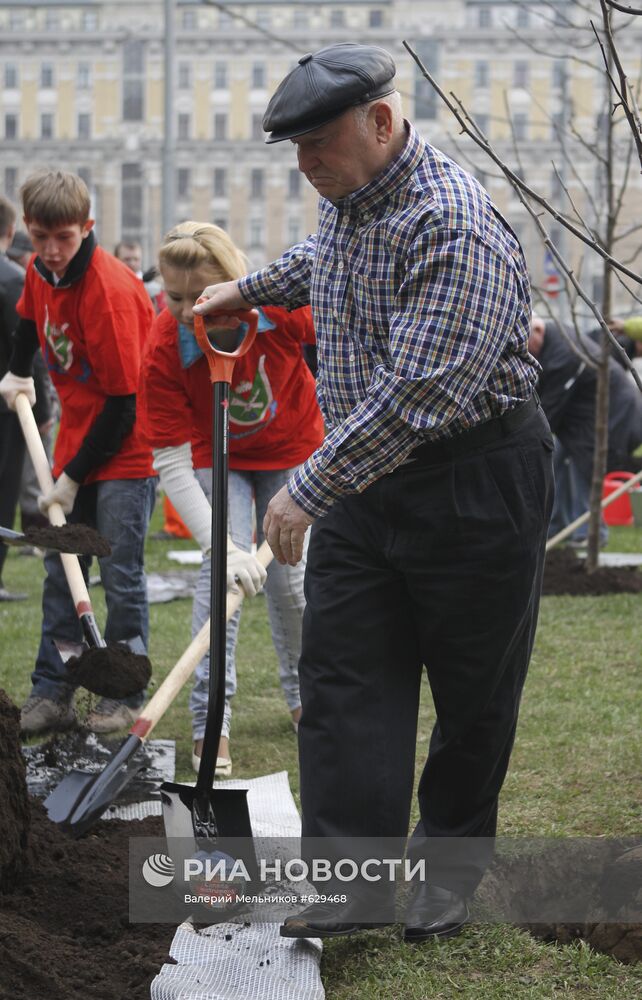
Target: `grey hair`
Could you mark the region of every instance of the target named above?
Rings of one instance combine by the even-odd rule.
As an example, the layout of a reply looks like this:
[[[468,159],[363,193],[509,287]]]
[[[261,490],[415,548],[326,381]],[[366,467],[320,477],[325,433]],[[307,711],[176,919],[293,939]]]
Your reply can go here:
[[[371,105],[375,103],[384,102],[390,106],[392,112],[393,122],[393,130],[395,134],[399,134],[403,129],[403,120],[401,96],[398,91],[393,91],[392,93],[383,98],[379,98],[374,101],[356,106],[352,110],[353,115],[358,131],[361,136],[365,136],[367,129],[367,120]]]

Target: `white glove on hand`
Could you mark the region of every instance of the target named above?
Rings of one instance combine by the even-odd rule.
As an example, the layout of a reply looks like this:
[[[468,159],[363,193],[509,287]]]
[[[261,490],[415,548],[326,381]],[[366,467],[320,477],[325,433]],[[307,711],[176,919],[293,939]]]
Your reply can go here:
[[[36,400],[36,396],[34,380],[31,376],[25,377],[18,376],[8,370],[0,381],[0,395],[5,401],[10,410],[15,410],[15,404],[16,396],[22,392],[27,396],[30,406],[34,407]]]
[[[253,597],[262,589],[267,577],[267,572],[264,566],[250,553],[236,547],[228,534],[227,551],[227,585],[229,590],[238,582],[247,597]]]
[[[52,489],[45,494],[38,497],[38,506],[41,513],[46,515],[51,504],[55,502],[60,504],[65,515],[70,513],[74,505],[75,499],[79,489],[79,484],[70,478],[67,474],[63,472],[56,481]]]

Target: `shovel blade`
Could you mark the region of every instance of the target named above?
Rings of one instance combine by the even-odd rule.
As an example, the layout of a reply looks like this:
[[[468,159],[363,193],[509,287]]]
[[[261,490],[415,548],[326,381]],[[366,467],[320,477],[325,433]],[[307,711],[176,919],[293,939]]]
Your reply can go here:
[[[67,663],[70,658],[75,657],[79,657],[91,647],[85,642],[73,642],[65,640],[54,639],[53,642],[61,658],[63,663]]]
[[[74,837],[79,837],[95,823],[116,798],[122,789],[144,766],[144,761],[131,759],[141,745],[141,738],[130,735],[104,769],[98,774],[74,769],[57,785],[44,802],[50,820],[60,825]]]

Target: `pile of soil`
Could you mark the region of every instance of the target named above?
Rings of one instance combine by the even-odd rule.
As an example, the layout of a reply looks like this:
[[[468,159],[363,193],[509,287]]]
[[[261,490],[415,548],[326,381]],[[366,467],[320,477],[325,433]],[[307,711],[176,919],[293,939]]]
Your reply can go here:
[[[131,652],[126,646],[116,643],[109,643],[104,647],[86,649],[80,656],[70,658],[65,665],[72,682],[96,694],[107,698],[120,699],[144,690],[150,679],[152,671],[149,658],[145,655]]]
[[[149,1000],[151,982],[163,964],[174,961],[167,956],[176,927],[166,924],[128,924],[128,838],[134,836],[163,836],[161,816],[133,822],[114,820],[98,823],[88,836],[75,841],[49,821],[42,805],[33,802],[29,851],[29,868],[11,893],[0,894],[0,1000],[125,1000]]]
[[[51,548],[57,551],[74,554],[85,555],[105,556],[111,554],[111,547],[107,539],[93,528],[85,525],[68,523],[60,526],[29,526],[24,533],[26,543],[44,549]]]
[[[642,575],[636,567],[599,567],[595,572],[588,574],[585,568],[585,560],[579,558],[572,549],[565,547],[551,549],[546,556],[542,594],[547,595],[581,595],[601,596],[616,593],[642,593]]]
[[[0,893],[10,890],[24,872],[27,862],[27,842],[29,823],[29,802],[27,793],[25,764],[21,754],[19,734],[20,712],[0,688]]]

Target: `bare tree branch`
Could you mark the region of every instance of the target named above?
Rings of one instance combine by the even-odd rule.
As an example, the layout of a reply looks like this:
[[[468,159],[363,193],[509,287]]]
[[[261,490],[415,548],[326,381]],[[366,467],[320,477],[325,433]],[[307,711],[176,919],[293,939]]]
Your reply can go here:
[[[611,58],[618,74],[619,84],[615,80],[611,71],[605,48],[592,20],[590,23],[600,48],[608,78],[619,100],[619,104],[629,124],[637,150],[640,163],[642,168],[642,123],[637,103],[619,56],[609,21],[608,13],[609,7],[606,0],[600,0],[600,5],[603,13],[604,29]]]
[[[623,13],[631,14],[636,15],[642,15],[642,9],[624,5],[619,3],[614,0],[605,0],[608,6],[617,10]]]
[[[636,282],[642,284],[642,276],[624,265],[610,254],[598,243],[590,239],[576,226],[571,223],[544,198],[526,184],[498,155],[488,140],[466,110],[462,102],[451,92],[453,100],[448,97],[434,79],[407,41],[403,39],[403,44],[416,63],[425,79],[429,82],[457,120],[462,132],[470,136],[498,166],[514,188],[519,189],[520,198],[523,193],[540,205],[553,217],[585,244],[589,246],[600,256],[614,267]]]

